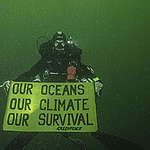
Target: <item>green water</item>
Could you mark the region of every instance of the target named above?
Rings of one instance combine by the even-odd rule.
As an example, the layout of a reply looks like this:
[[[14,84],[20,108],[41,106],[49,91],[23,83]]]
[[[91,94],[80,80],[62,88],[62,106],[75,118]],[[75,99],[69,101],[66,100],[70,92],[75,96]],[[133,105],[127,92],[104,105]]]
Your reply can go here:
[[[43,1],[39,0],[0,0],[0,83],[6,80],[15,78],[20,74],[27,70],[35,63],[39,60],[40,56],[37,50],[35,42],[37,38],[44,35],[50,38],[57,30],[61,30],[68,34],[72,35],[73,39],[83,49],[82,62],[92,65],[97,75],[101,77],[104,83],[104,88],[102,97],[99,101],[98,105],[103,113],[101,124],[101,128],[106,132],[127,139],[140,144],[147,148],[149,147],[150,128],[150,90],[149,86],[150,76],[150,44],[149,40],[150,12],[150,1],[130,0],[123,1],[117,0],[110,1],[106,0],[53,0],[47,0]],[[30,149],[31,146],[35,148],[39,149],[43,146],[53,147],[54,150],[56,144],[62,146],[62,149],[67,148],[77,149],[76,145],[69,145],[64,138],[59,139],[53,139],[51,135],[47,134],[40,134],[39,136],[35,137],[27,147],[26,149]],[[16,136],[16,133],[12,133],[0,132],[0,150],[12,139]],[[91,137],[83,137],[89,149],[98,149],[103,146],[96,141]],[[0,97],[0,109],[3,110],[5,102]],[[36,146],[36,142],[39,142],[38,146]]]

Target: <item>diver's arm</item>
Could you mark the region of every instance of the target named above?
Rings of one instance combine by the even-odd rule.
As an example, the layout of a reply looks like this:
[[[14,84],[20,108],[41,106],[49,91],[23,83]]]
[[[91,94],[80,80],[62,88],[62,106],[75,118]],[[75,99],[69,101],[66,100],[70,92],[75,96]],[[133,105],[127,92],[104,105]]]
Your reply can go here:
[[[17,77],[14,81],[21,81],[25,82],[29,81],[33,81],[35,76],[38,74],[39,74],[39,72],[43,70],[45,67],[44,68],[45,62],[45,61],[46,60],[42,59],[40,60],[34,65],[32,67],[29,71],[23,73]]]
[[[80,77],[82,82],[94,82],[95,88],[95,92],[97,96],[101,96],[103,87],[103,83],[101,79],[97,76],[95,74],[93,68],[89,65],[83,65],[82,63],[80,71],[80,76],[82,77]]]
[[[30,70],[24,73],[23,73],[16,78],[17,79],[12,79],[12,81],[15,81],[18,82],[16,81],[20,82],[18,81],[27,82],[34,81],[36,76],[39,72],[41,70],[44,68],[44,64],[45,64],[43,59],[40,60],[34,65],[33,66]],[[9,80],[8,80],[4,82],[0,85],[0,88],[4,89],[4,90],[7,96],[8,93],[11,81]]]

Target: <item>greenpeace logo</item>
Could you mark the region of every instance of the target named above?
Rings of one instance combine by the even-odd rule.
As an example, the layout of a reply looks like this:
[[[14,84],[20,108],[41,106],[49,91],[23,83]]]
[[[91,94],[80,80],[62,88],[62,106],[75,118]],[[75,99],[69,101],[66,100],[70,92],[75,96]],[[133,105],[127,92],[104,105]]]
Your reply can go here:
[[[57,130],[66,130],[64,131],[69,130],[81,130],[83,128],[81,127],[57,127]]]

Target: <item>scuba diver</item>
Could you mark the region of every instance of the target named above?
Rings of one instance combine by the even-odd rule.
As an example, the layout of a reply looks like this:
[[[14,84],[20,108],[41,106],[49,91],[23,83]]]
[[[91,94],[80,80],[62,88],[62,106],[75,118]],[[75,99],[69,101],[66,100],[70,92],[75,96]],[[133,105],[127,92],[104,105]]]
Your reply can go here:
[[[86,65],[82,63],[81,62],[81,58],[82,50],[74,44],[71,37],[67,38],[65,34],[63,32],[59,31],[54,34],[54,35],[51,40],[41,44],[39,50],[40,56],[41,54],[41,59],[34,65],[32,66],[30,70],[18,76],[17,79],[13,80],[14,81],[37,82],[93,82],[95,86],[95,92],[96,98],[101,96],[103,85],[102,81],[95,75],[94,71],[90,65]],[[129,141],[103,132],[99,129],[96,133],[92,133],[91,135],[104,145],[111,150],[119,150],[130,149],[130,148],[138,150],[144,150],[140,146],[133,143]],[[17,150],[21,150],[39,133],[35,132],[29,133],[22,132],[12,140],[5,148],[5,150],[13,149]],[[72,139],[68,133],[59,133],[63,136],[69,140],[73,143],[78,145],[80,146],[80,150],[85,150],[87,149],[86,145],[82,142],[80,141],[76,142],[76,141]],[[7,93],[11,82],[7,81],[0,87],[4,87]]]
[[[59,31],[55,33],[52,39],[40,45],[39,52],[41,56],[41,58],[29,71],[24,73],[19,76],[18,77],[15,81],[26,81],[53,82],[95,82],[96,95],[100,95],[103,85],[99,78],[95,75],[93,70],[91,66],[89,65],[85,65],[81,63],[81,58],[82,50],[76,46],[73,42],[71,38],[68,39],[64,33]]]
[[[54,34],[51,40],[41,44],[39,48],[39,52],[41,56],[41,58],[36,64],[32,66],[30,70],[20,75],[14,80],[12,81],[31,82],[94,82],[95,84],[95,95],[100,96],[103,85],[99,78],[95,75],[93,70],[91,66],[90,65],[86,65],[81,63],[81,58],[82,50],[74,44],[71,37],[67,38],[65,34],[63,32],[59,31]],[[39,133],[29,133],[21,132],[20,134],[7,145],[6,149],[10,149],[8,148],[13,147],[16,149],[22,149],[32,138],[38,134]],[[77,145],[81,146],[81,150],[86,150],[85,145],[81,143],[77,143],[69,137],[67,133],[61,133],[64,137],[72,141],[72,143],[79,144]],[[8,80],[5,84],[6,91],[8,91],[10,82]]]

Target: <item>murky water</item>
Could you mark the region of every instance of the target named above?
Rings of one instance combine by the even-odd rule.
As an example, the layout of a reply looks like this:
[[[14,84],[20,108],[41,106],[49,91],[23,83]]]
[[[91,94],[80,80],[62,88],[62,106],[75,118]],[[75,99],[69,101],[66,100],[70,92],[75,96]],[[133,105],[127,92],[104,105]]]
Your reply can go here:
[[[150,23],[149,16],[149,10],[150,2],[137,0],[128,0],[124,1],[114,0],[113,1],[95,0],[91,1],[87,0],[78,0],[74,1],[66,0],[61,0],[53,1],[47,0],[43,1],[37,0],[29,0],[23,1],[17,0],[13,1],[9,0],[1,0],[0,5],[0,83],[6,80],[10,80],[15,78],[20,74],[28,70],[31,66],[37,62],[40,58],[36,45],[36,41],[41,35],[49,38],[58,30],[62,30],[67,34],[72,36],[74,41],[83,49],[82,62],[92,65],[97,75],[101,77],[104,83],[104,88],[102,97],[98,103],[98,112],[102,112],[101,127],[105,132],[125,138],[140,144],[148,148],[150,134],[149,130],[150,122],[149,100],[150,94],[149,90],[150,72],[150,63],[149,59],[150,53],[149,49],[150,45],[149,39],[149,27]],[[78,149],[78,146],[69,142],[63,137],[54,135],[40,133],[27,145],[25,149],[47,149],[47,147],[54,150],[59,149]],[[18,134],[13,132],[0,132],[0,149],[1,149]],[[88,149],[105,149],[103,145],[91,137],[87,136],[82,138],[87,145]],[[4,110],[5,104],[3,97],[3,93],[1,91],[0,104],[0,123],[2,123],[2,115]]]

